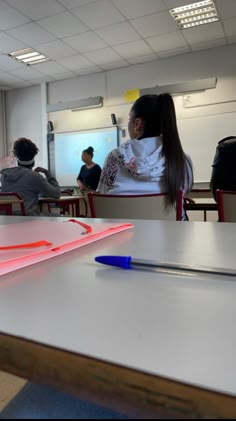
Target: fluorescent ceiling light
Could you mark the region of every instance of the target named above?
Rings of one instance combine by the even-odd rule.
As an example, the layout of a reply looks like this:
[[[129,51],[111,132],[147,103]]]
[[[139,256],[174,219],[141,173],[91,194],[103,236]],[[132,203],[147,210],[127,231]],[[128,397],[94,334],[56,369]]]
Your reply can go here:
[[[30,48],[27,49],[21,50],[20,50],[9,54],[9,56],[29,66],[35,64],[39,64],[45,62],[49,60],[46,56]]]
[[[26,64],[31,66],[34,65],[44,63],[48,61],[49,61],[49,59],[45,57],[46,58],[40,59],[38,59],[37,61],[31,62],[30,64]]]
[[[21,60],[25,63],[28,63],[38,61],[42,61],[40,60],[45,59],[47,58],[43,55],[38,55],[38,54],[34,57],[28,58]]]
[[[32,52],[34,51],[30,48],[28,48],[26,49],[20,50],[10,53],[9,52],[9,56],[14,58],[21,55],[27,54]]]
[[[30,52],[32,53],[23,54],[15,57],[16,59],[21,60],[28,59],[39,55],[38,54],[37,52]]]
[[[219,18],[217,12],[216,7],[213,0],[207,0],[187,5],[170,10],[170,13],[177,23],[180,29],[185,29],[200,25],[207,24],[219,21]]]

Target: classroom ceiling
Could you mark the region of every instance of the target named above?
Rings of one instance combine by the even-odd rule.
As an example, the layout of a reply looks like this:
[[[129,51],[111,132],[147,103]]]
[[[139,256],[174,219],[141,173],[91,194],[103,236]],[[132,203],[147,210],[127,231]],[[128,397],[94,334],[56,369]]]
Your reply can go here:
[[[7,89],[30,86],[43,82],[68,79],[81,75],[89,74],[155,60],[184,53],[211,48],[236,42],[236,0],[214,0],[220,17],[219,22],[188,29],[180,30],[169,13],[169,9],[198,1],[191,0],[0,0],[0,88]],[[10,52],[31,47],[48,57],[50,61],[29,67],[9,57]]]

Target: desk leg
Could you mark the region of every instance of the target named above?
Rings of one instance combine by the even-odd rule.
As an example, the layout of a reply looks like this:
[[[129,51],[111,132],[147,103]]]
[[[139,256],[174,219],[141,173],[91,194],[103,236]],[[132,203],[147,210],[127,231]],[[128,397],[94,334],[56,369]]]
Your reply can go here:
[[[204,222],[207,222],[207,211],[205,209],[204,214]]]
[[[80,216],[80,202],[78,199],[75,204],[75,217],[79,218]]]

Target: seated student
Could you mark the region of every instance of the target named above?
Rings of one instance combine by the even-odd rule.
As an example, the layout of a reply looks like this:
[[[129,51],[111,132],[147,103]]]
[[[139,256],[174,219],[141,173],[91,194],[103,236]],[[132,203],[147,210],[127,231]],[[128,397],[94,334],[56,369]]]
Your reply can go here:
[[[5,169],[1,171],[2,192],[14,192],[19,194],[24,201],[27,216],[39,214],[38,207],[38,200],[40,195],[57,199],[60,198],[61,193],[60,188],[55,178],[50,175],[49,171],[43,168],[36,168],[35,172],[33,169],[35,162],[35,157],[39,151],[36,145],[30,140],[23,138],[21,138],[14,143],[13,152],[18,162],[18,167]],[[40,173],[44,174],[46,178],[39,174]]]
[[[216,191],[217,189],[231,191],[236,191],[236,137],[231,136],[224,139],[219,142],[214,159],[213,168],[210,186],[214,197],[217,202]]]
[[[193,182],[193,173],[191,159],[184,154],[178,132],[176,118],[174,103],[172,97],[168,94],[160,95],[146,95],[138,99],[134,104],[130,112],[129,127],[129,133],[131,139],[109,154],[105,163],[98,188],[99,193],[104,194],[124,195],[141,194],[145,194],[168,193],[168,205],[173,206],[176,202],[179,190],[182,189],[186,195],[191,189]]]
[[[82,156],[82,161],[86,164],[84,165],[83,165],[78,176],[77,180],[79,188],[82,192],[91,191],[96,191],[100,179],[101,173],[101,169],[99,165],[94,163],[93,161],[94,153],[94,149],[91,147],[87,148],[89,149],[84,150]]]

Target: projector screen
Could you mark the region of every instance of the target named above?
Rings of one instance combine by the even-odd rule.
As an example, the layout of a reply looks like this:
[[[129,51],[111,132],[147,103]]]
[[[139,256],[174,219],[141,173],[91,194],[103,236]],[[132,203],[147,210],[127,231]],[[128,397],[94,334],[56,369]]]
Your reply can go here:
[[[96,130],[67,133],[56,134],[54,144],[54,162],[52,166],[56,177],[61,187],[71,187],[77,185],[77,178],[81,168],[84,164],[81,159],[82,152],[90,146],[94,148],[94,162],[102,167],[103,167],[106,158],[109,153],[119,145],[119,132],[116,126],[108,128]],[[51,156],[51,162],[53,159]]]

